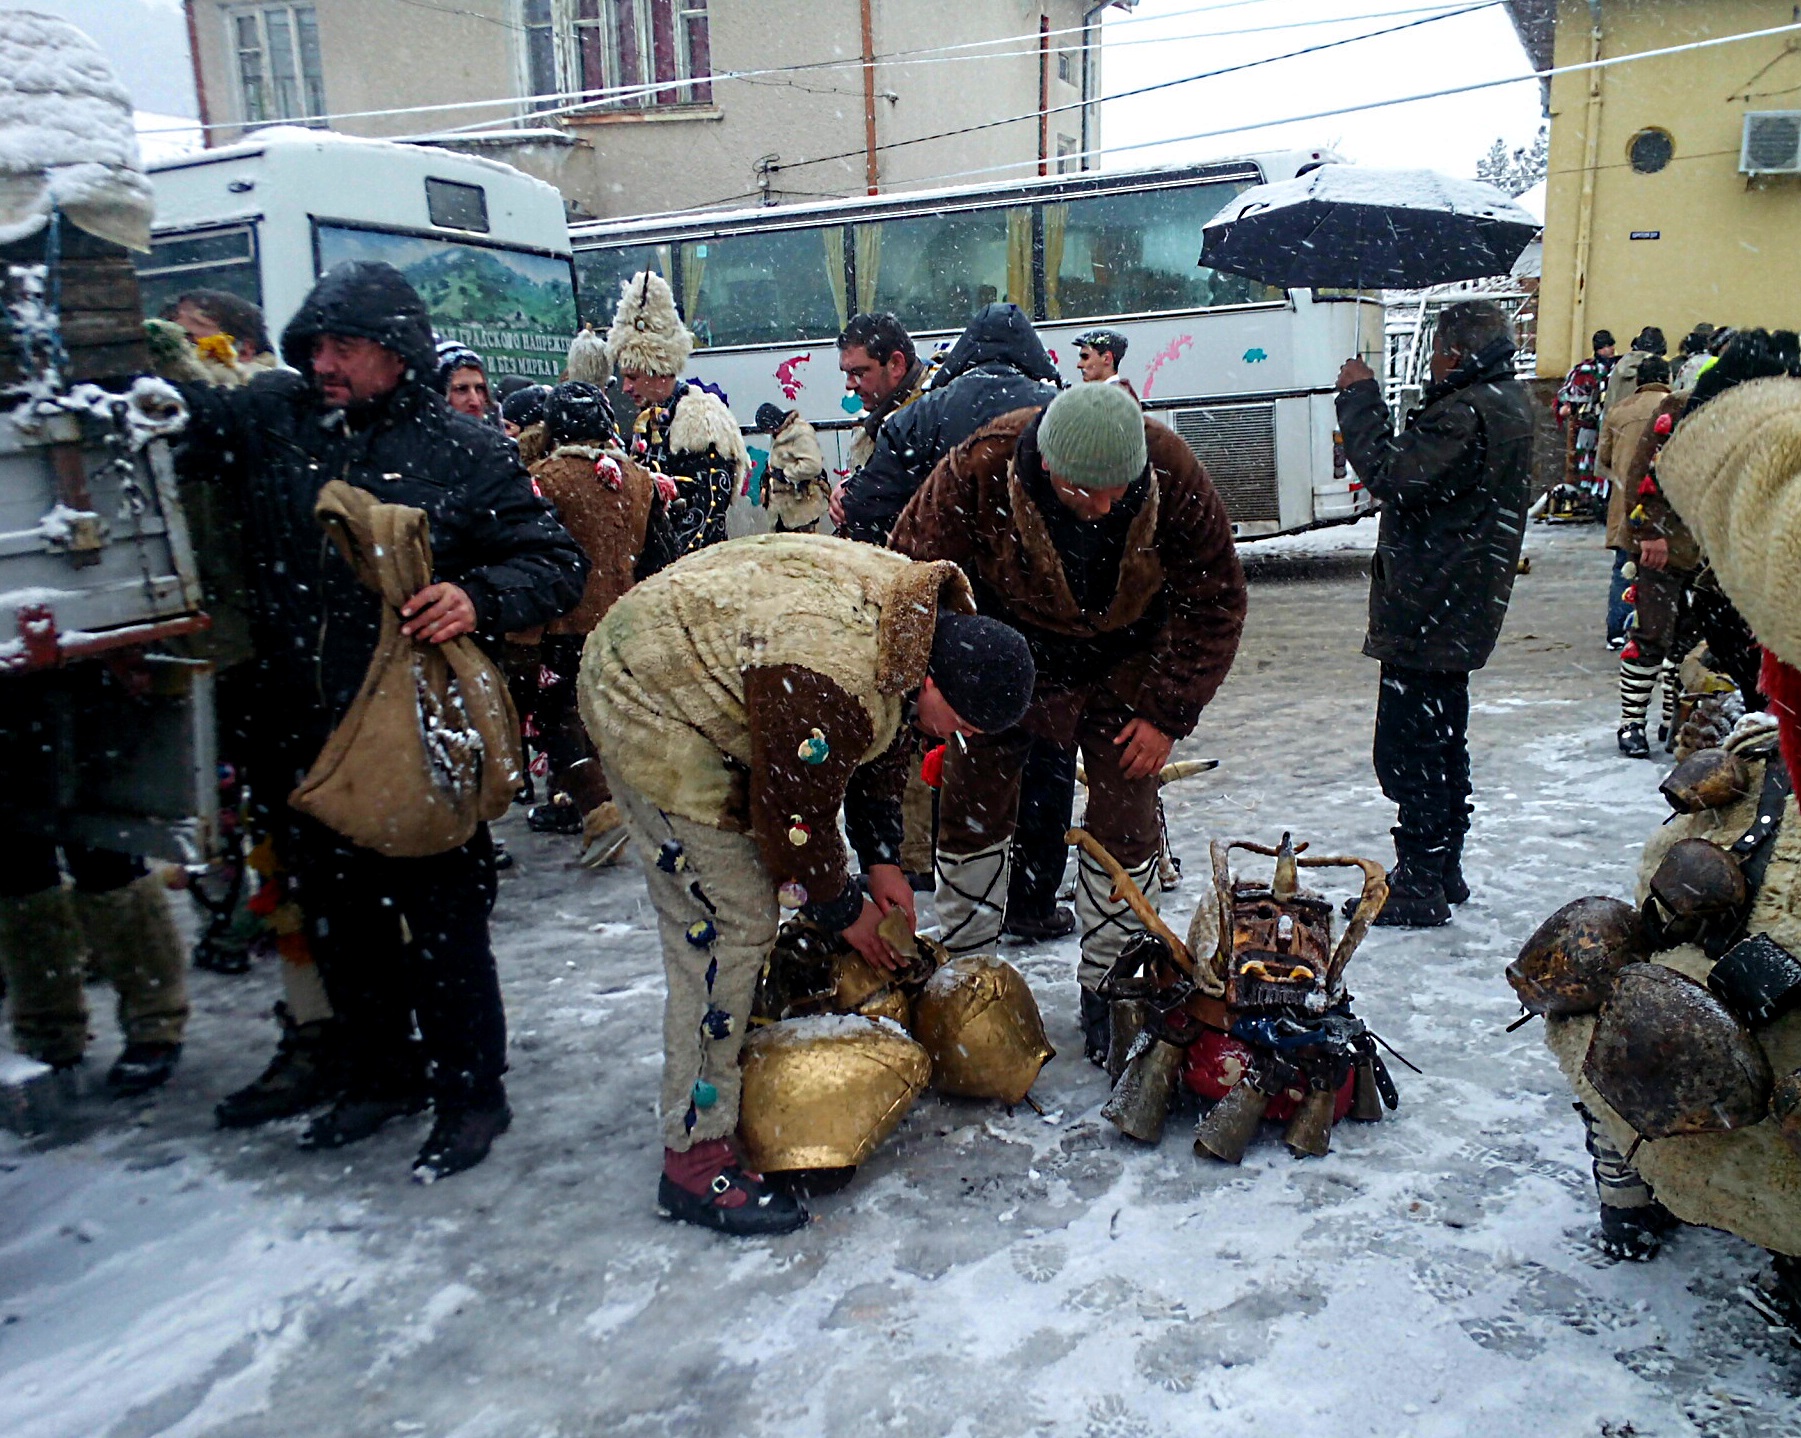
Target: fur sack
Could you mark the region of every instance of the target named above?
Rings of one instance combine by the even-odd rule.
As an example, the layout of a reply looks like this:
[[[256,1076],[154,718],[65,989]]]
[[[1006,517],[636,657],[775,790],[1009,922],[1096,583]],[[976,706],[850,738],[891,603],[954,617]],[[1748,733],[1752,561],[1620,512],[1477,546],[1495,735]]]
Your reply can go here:
[[[523,781],[516,714],[501,674],[469,635],[437,645],[401,635],[400,606],[432,581],[428,516],[417,508],[380,503],[366,491],[335,480],[322,489],[314,514],[362,582],[383,596],[382,626],[373,659],[358,694],[288,803],[353,843],[391,857],[423,857],[452,850],[471,839],[479,823],[502,816]]]

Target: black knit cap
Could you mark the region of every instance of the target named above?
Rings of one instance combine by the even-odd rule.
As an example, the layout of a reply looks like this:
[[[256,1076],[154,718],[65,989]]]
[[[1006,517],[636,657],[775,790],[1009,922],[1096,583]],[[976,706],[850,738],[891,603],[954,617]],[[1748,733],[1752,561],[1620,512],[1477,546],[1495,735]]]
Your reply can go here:
[[[552,444],[570,444],[584,442],[618,445],[620,441],[611,407],[603,390],[587,382],[567,381],[556,386],[547,399],[545,413],[549,439]]]
[[[1592,338],[1592,347],[1596,350],[1616,344],[1615,338],[1610,331],[1602,329],[1596,331]]]
[[[988,734],[1012,728],[1024,715],[1031,701],[1036,669],[1027,642],[1016,630],[992,618],[940,611],[927,672],[959,718]]]
[[[506,395],[500,404],[504,419],[523,428],[544,419],[546,410],[552,391],[550,386],[529,384]]]

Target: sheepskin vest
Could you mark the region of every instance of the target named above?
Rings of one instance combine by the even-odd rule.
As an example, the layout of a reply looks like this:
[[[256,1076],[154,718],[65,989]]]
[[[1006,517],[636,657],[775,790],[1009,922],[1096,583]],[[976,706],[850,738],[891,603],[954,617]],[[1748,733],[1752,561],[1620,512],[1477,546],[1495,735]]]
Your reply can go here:
[[[615,601],[632,586],[636,559],[642,551],[655,491],[649,473],[619,453],[586,444],[561,445],[531,467],[532,478],[590,561],[591,567],[580,604],[544,627],[550,635],[584,635],[591,631]],[[613,462],[609,472],[618,474],[617,489],[596,469],[605,458]]]
[[[951,563],[917,563],[893,552],[825,536],[764,534],[709,548],[688,556],[632,589],[601,621],[584,648],[577,692],[583,719],[607,766],[664,810],[710,826],[742,831],[748,827],[747,779],[751,762],[750,729],[744,703],[746,670],[793,665],[822,674],[855,700],[868,717],[873,737],[860,762],[870,762],[890,747],[903,717],[903,697],[923,683],[940,607],[973,613],[973,599],[963,573]]]
[[[1801,1256],[1801,1160],[1786,1146],[1772,1119],[1727,1133],[1679,1136],[1640,1144],[1633,1163],[1666,1207],[1684,1221],[1730,1231],[1759,1246],[1793,1256]],[[1765,874],[1754,896],[1747,933],[1764,933],[1792,952],[1801,954],[1801,815],[1790,796]],[[1749,797],[1726,809],[1679,816],[1654,832],[1643,853],[1637,895],[1642,904],[1652,873],[1676,840],[1698,836],[1726,846],[1755,822],[1764,766],[1754,762]],[[1629,1151],[1637,1135],[1588,1084],[1581,1071],[1595,1025],[1594,1014],[1547,1020],[1546,1041],[1581,1102],[1599,1119],[1621,1152]],[[1801,1068],[1801,1010],[1779,1018],[1756,1033],[1777,1078]],[[1689,943],[1657,954],[1653,960],[1703,982],[1714,963],[1698,946]]]

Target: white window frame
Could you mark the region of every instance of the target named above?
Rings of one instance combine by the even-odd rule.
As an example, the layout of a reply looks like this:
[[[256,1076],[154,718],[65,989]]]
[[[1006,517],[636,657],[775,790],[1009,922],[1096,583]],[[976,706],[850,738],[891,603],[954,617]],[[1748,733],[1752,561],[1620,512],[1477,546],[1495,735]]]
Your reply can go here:
[[[316,44],[318,36],[317,5],[305,0],[261,0],[257,3],[231,5],[222,10],[227,55],[240,123],[247,129],[283,123],[314,123],[329,111],[325,99],[322,53],[319,57],[317,80],[318,102],[316,109],[311,102],[299,21],[302,11],[310,16]],[[294,81],[300,108],[287,114],[277,102],[276,80],[272,72],[269,16],[277,11],[287,15],[290,48],[295,68]],[[253,18],[258,32],[261,76],[270,112],[261,118],[253,117],[242,64],[243,51],[239,41],[240,21]]]
[[[593,109],[647,110],[707,102],[695,98],[695,85],[711,80],[711,72],[696,76],[688,21],[711,18],[705,0],[679,0],[674,9],[674,29],[676,77],[663,82],[655,79],[654,15],[648,0],[641,0],[633,7],[632,26],[641,64],[650,70],[650,79],[641,78],[629,97],[593,101]],[[579,0],[549,0],[555,69],[554,88],[557,93],[572,94],[584,89],[579,32],[585,29],[602,29],[602,85],[598,88],[613,89],[623,85],[618,18],[581,18]],[[528,101],[538,87],[533,79],[528,45],[522,40],[519,65],[523,91]],[[656,95],[663,90],[676,90],[679,97],[673,102],[660,102]],[[515,7],[516,20],[523,35],[525,3],[521,0]],[[618,0],[600,0],[602,10],[613,10]]]

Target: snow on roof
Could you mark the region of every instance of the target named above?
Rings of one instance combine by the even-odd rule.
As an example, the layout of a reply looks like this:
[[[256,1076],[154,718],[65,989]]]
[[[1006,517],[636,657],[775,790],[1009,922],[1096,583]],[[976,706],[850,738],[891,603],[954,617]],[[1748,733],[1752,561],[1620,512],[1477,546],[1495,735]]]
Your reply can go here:
[[[1548,184],[1547,180],[1541,180],[1514,198],[1514,203],[1529,213],[1542,225],[1545,219]]]
[[[1308,202],[1429,210],[1537,226],[1543,222],[1495,187],[1482,181],[1460,179],[1427,169],[1407,170],[1371,168],[1341,164],[1326,164],[1294,179],[1263,185],[1234,197],[1210,225],[1237,218],[1250,207],[1265,209]]]
[[[0,10],[0,244],[22,239],[44,228],[54,207],[92,235],[146,251],[155,198],[141,169],[130,98],[100,51],[82,31],[60,19],[28,11]]]

